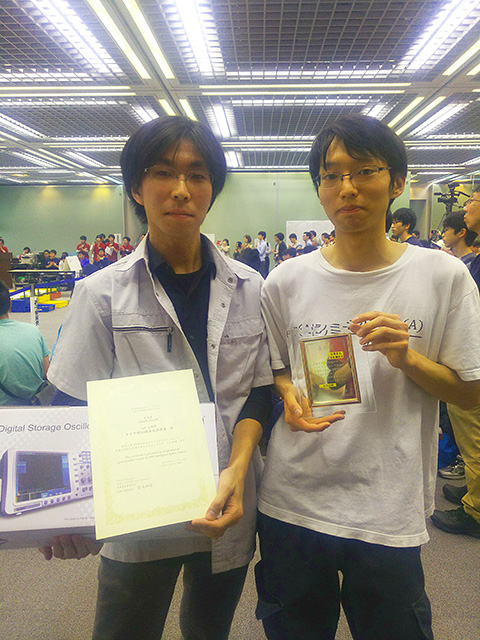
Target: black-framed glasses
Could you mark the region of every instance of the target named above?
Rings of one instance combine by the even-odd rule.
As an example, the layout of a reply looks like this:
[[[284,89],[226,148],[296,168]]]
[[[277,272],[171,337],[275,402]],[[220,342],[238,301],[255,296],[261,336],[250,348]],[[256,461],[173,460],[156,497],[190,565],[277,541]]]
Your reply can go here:
[[[317,189],[326,189],[339,188],[344,178],[348,176],[349,180],[356,186],[369,182],[375,179],[378,174],[382,171],[391,169],[388,167],[380,167],[373,165],[367,165],[345,174],[330,172],[326,172],[318,176],[314,179],[314,183]]]
[[[472,196],[465,201],[464,206],[465,207],[473,202],[475,202],[480,203],[480,200],[474,199]]]
[[[180,172],[172,167],[166,167],[162,165],[153,165],[153,166],[146,168],[145,171],[151,178],[158,182],[168,185],[172,185],[176,183],[181,176],[192,187],[203,187],[210,186],[214,180],[213,174],[206,170],[198,169],[187,172]]]

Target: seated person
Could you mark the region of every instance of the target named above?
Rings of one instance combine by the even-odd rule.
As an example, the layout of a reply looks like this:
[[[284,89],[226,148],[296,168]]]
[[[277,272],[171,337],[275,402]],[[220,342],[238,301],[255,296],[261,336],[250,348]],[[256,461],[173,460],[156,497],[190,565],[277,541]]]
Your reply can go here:
[[[46,249],[43,253],[38,255],[38,268],[41,269],[45,269],[50,260],[50,251]]]
[[[105,249],[99,249],[98,254],[98,259],[96,263],[99,268],[103,268],[107,266],[111,263],[105,254]]]
[[[85,266],[89,265],[90,263],[87,252],[83,250],[81,250],[77,252],[77,254],[82,270],[86,267]]]
[[[45,269],[58,269],[60,260],[56,257],[56,250],[52,249],[54,250],[50,250],[49,255],[48,261],[45,266]]]
[[[4,240],[1,236],[0,239],[0,253],[5,253],[5,254],[9,253],[9,251],[7,247],[6,247],[4,243]]]
[[[21,264],[23,265],[27,264],[31,264],[33,259],[33,254],[30,248],[31,247],[26,246],[18,257]]]
[[[10,320],[9,315],[11,305],[9,291],[4,282],[0,280],[0,351],[2,355],[0,359],[0,406],[13,405],[28,405],[30,400],[41,386],[49,366],[49,350],[42,335],[37,327],[29,323]]]

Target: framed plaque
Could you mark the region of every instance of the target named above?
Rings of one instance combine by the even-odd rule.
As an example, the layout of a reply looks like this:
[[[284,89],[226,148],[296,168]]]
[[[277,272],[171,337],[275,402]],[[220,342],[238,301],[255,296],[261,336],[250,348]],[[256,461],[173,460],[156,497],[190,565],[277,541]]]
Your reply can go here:
[[[357,403],[361,402],[360,392],[353,351],[351,334],[338,334],[315,338],[301,339],[300,344],[307,391],[309,403],[311,407]]]

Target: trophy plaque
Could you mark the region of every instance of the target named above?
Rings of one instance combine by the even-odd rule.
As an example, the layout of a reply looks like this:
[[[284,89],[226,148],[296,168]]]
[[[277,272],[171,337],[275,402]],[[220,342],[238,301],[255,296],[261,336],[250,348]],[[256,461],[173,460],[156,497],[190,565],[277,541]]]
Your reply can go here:
[[[353,351],[351,334],[339,334],[315,338],[301,339],[300,344],[309,404],[313,407],[348,404],[361,402],[360,392]]]

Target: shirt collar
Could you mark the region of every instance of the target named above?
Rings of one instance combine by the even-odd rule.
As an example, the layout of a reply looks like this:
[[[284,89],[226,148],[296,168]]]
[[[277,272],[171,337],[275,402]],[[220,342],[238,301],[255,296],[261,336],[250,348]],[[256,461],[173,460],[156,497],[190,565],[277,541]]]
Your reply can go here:
[[[156,270],[160,267],[168,270],[174,273],[173,270],[163,257],[152,245],[147,235],[146,241],[148,256],[148,262],[151,273],[156,273]],[[201,234],[201,258],[202,262],[201,271],[210,270],[212,280],[216,277],[216,266],[211,251],[208,240]]]

